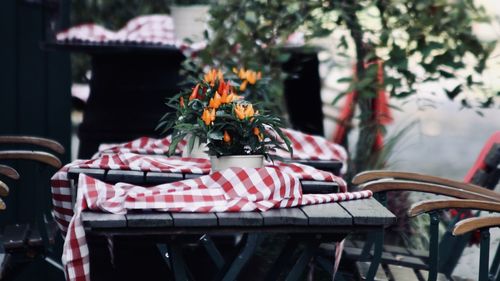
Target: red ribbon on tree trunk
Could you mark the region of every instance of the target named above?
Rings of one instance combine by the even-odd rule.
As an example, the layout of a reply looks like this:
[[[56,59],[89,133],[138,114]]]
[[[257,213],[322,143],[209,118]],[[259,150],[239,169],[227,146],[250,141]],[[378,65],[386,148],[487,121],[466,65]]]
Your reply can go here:
[[[380,59],[373,62],[365,63],[365,68],[372,64],[377,63],[377,96],[373,102],[372,115],[373,121],[378,125],[387,125],[393,122],[393,120],[388,103],[388,100],[385,92],[384,79],[383,63]],[[357,99],[358,91],[352,91],[346,95],[342,109],[339,117],[337,126],[333,136],[333,141],[339,144],[343,144],[346,142],[347,132],[347,127],[352,121],[355,109],[355,102]],[[372,150],[375,151],[380,151],[383,147],[383,134],[381,130],[378,130]],[[354,74],[356,77],[356,69],[354,66]]]

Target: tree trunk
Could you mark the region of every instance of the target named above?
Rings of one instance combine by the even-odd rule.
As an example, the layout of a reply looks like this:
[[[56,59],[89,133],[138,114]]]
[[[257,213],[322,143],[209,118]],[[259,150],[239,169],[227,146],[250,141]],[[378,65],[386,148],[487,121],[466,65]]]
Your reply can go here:
[[[373,109],[373,103],[375,99],[375,95],[367,95],[362,92],[358,92],[357,96],[354,102],[359,107],[360,113],[360,131],[358,140],[356,146],[355,159],[350,161],[350,170],[347,176],[347,180],[350,180],[354,175],[367,169],[375,140],[377,129],[374,118]],[[356,14],[359,7],[354,0],[346,0],[343,6],[344,12],[344,18],[354,41],[356,49],[356,67],[357,81],[362,81],[366,75],[366,58],[371,47],[363,42],[363,31]],[[376,86],[372,84],[367,90],[376,92]]]

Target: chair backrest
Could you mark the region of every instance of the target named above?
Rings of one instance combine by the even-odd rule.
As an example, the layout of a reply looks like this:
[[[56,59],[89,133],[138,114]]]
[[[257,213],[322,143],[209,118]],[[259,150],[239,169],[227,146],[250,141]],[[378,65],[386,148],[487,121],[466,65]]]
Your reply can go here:
[[[479,183],[475,182],[480,180],[477,176],[478,171],[487,170],[492,168],[488,166],[494,163],[487,163],[487,157],[488,155],[500,153],[500,131],[493,134],[487,141],[483,147],[473,166],[469,170],[464,178],[464,182],[477,184]],[[492,150],[493,147],[493,152]]]
[[[64,148],[58,142],[48,139],[35,137],[15,136],[0,136],[0,161],[3,163],[13,164],[20,171],[21,179],[15,182],[10,181],[13,179],[19,179],[20,177],[16,170],[6,165],[0,165],[0,174],[4,175],[1,180],[5,180],[9,185],[15,187],[11,190],[13,195],[6,197],[7,205],[13,205],[6,212],[16,212],[21,202],[24,207],[29,206],[29,210],[24,210],[24,216],[13,221],[5,221],[6,224],[17,223],[29,223],[30,227],[39,231],[44,243],[47,241],[47,227],[46,222],[52,220],[51,210],[52,210],[50,191],[50,178],[54,171],[62,166],[58,157],[49,152],[55,152],[59,154],[64,153]],[[28,178],[34,183],[26,186],[20,186],[21,181],[27,178]],[[15,204],[11,204],[12,197],[23,198]],[[0,188],[0,196],[7,195],[2,193]]]
[[[465,182],[474,184],[494,190],[500,179],[500,130],[491,136],[483,147],[473,166],[469,170],[464,179]],[[473,234],[469,233],[459,236],[453,236],[452,233],[453,228],[461,213],[458,213],[456,220],[452,221],[441,239],[439,251],[439,272],[443,273],[448,276],[452,273],[465,248],[469,242]],[[479,215],[479,211],[475,214],[469,213],[474,216]]]

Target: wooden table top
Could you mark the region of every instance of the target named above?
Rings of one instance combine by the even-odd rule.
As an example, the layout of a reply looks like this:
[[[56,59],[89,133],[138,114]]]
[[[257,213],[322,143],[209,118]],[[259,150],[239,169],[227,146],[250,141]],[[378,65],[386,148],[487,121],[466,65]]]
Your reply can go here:
[[[77,181],[80,173],[83,173],[94,178],[110,183],[125,182],[140,185],[155,185],[174,182],[186,179],[190,179],[199,177],[204,175],[200,174],[165,173],[159,172],[146,172],[138,171],[116,170],[73,168],[69,168],[68,175],[70,180]],[[333,193],[338,192],[339,188],[338,184],[334,182],[315,181],[307,180],[303,180],[301,181],[303,193],[318,194]]]
[[[203,213],[138,212],[132,212],[123,215],[94,212],[85,212],[81,214],[84,226],[87,231],[120,234],[139,234],[147,232],[149,234],[187,234],[221,232],[275,232],[298,233],[340,233],[365,232],[389,226],[396,221],[396,217],[388,210],[373,198],[333,203],[329,203],[282,209],[272,209],[265,212]]]
[[[268,232],[311,233],[364,232],[392,225],[397,218],[374,198],[365,199],[281,209],[273,209],[265,212],[203,213],[177,213],[150,211],[133,211],[124,215],[111,214],[96,212],[83,212],[82,217],[84,225],[87,231],[96,232],[136,234],[144,233],[147,229],[148,234],[171,234],[223,232]],[[189,174],[93,169],[71,168],[69,172],[69,178],[76,181],[80,172],[107,182],[124,182],[147,185],[160,184],[202,176]],[[338,192],[338,185],[332,182],[310,181],[302,181],[303,193],[329,193]]]

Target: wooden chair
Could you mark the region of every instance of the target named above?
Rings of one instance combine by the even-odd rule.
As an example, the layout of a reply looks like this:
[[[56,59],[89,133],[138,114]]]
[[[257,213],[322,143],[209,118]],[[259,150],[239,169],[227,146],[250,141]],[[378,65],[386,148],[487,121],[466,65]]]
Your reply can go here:
[[[455,200],[434,200],[415,203],[407,214],[411,217],[424,213],[430,214],[430,243],[428,252],[409,249],[387,245],[383,245],[383,235],[377,234],[372,235],[364,245],[354,242],[354,247],[345,247],[346,258],[356,261],[360,276],[372,281],[377,273],[378,279],[397,280],[438,280],[452,280],[452,273],[471,236],[471,232],[457,237],[452,232],[455,224],[459,219],[462,211],[450,222],[444,235],[439,239],[438,227],[440,219],[438,211],[451,208],[460,209],[471,209],[486,210],[484,201],[493,204],[500,202],[500,193],[490,190],[495,188],[500,178],[500,131],[491,137],[483,148],[475,164],[469,171],[464,181],[460,182],[438,177],[406,172],[380,171],[371,171],[360,173],[353,179],[353,183],[363,189],[371,190],[382,203],[386,203],[386,193],[390,191],[415,191],[443,195],[455,198]],[[371,262],[371,266],[367,266],[367,262]]]
[[[0,176],[5,177],[7,177],[13,179],[19,179],[19,175],[17,171],[13,168],[9,166],[5,165],[0,165]],[[3,274],[3,269],[7,265],[8,259],[2,242],[0,245],[0,279],[2,278]],[[9,193],[9,187],[4,182],[0,180],[0,196],[4,197],[8,195]],[[0,198],[0,211],[2,211],[6,209],[6,205],[4,201]]]
[[[60,263],[61,250],[55,242],[57,238],[57,228],[52,218],[50,204],[49,178],[46,169],[57,169],[61,167],[61,161],[54,155],[47,151],[52,151],[63,154],[65,149],[55,141],[43,138],[22,136],[0,136],[0,145],[5,146],[12,146],[7,150],[0,150],[0,162],[15,160],[24,168],[35,168],[34,178],[35,184],[33,189],[24,191],[28,194],[36,196],[34,210],[34,218],[26,222],[22,222],[3,226],[1,249],[0,250],[3,260],[0,264],[0,277],[6,273],[9,279],[23,278],[25,272],[29,272],[35,263],[40,264],[43,260],[62,270]],[[21,178],[15,168],[0,163],[0,172],[1,176],[15,180]],[[7,185],[0,181],[0,196],[7,196],[9,192]],[[6,209],[5,203],[0,200],[0,209]],[[32,150],[33,146],[46,151]],[[19,147],[26,147],[30,148],[20,150]],[[33,162],[28,164],[23,162]]]
[[[488,266],[489,262],[490,240],[490,236],[489,229],[495,227],[500,227],[500,216],[493,216],[491,217],[480,217],[464,219],[456,224],[453,230],[453,235],[465,235],[475,231],[480,231],[481,238],[480,243],[480,250],[479,273],[478,280],[481,281],[500,280],[500,256],[498,248],[490,267]],[[494,212],[500,212],[500,203],[483,202],[479,201],[477,202],[466,202],[472,205],[471,207],[477,208],[481,206],[483,210]],[[465,202],[459,202],[462,204]]]

